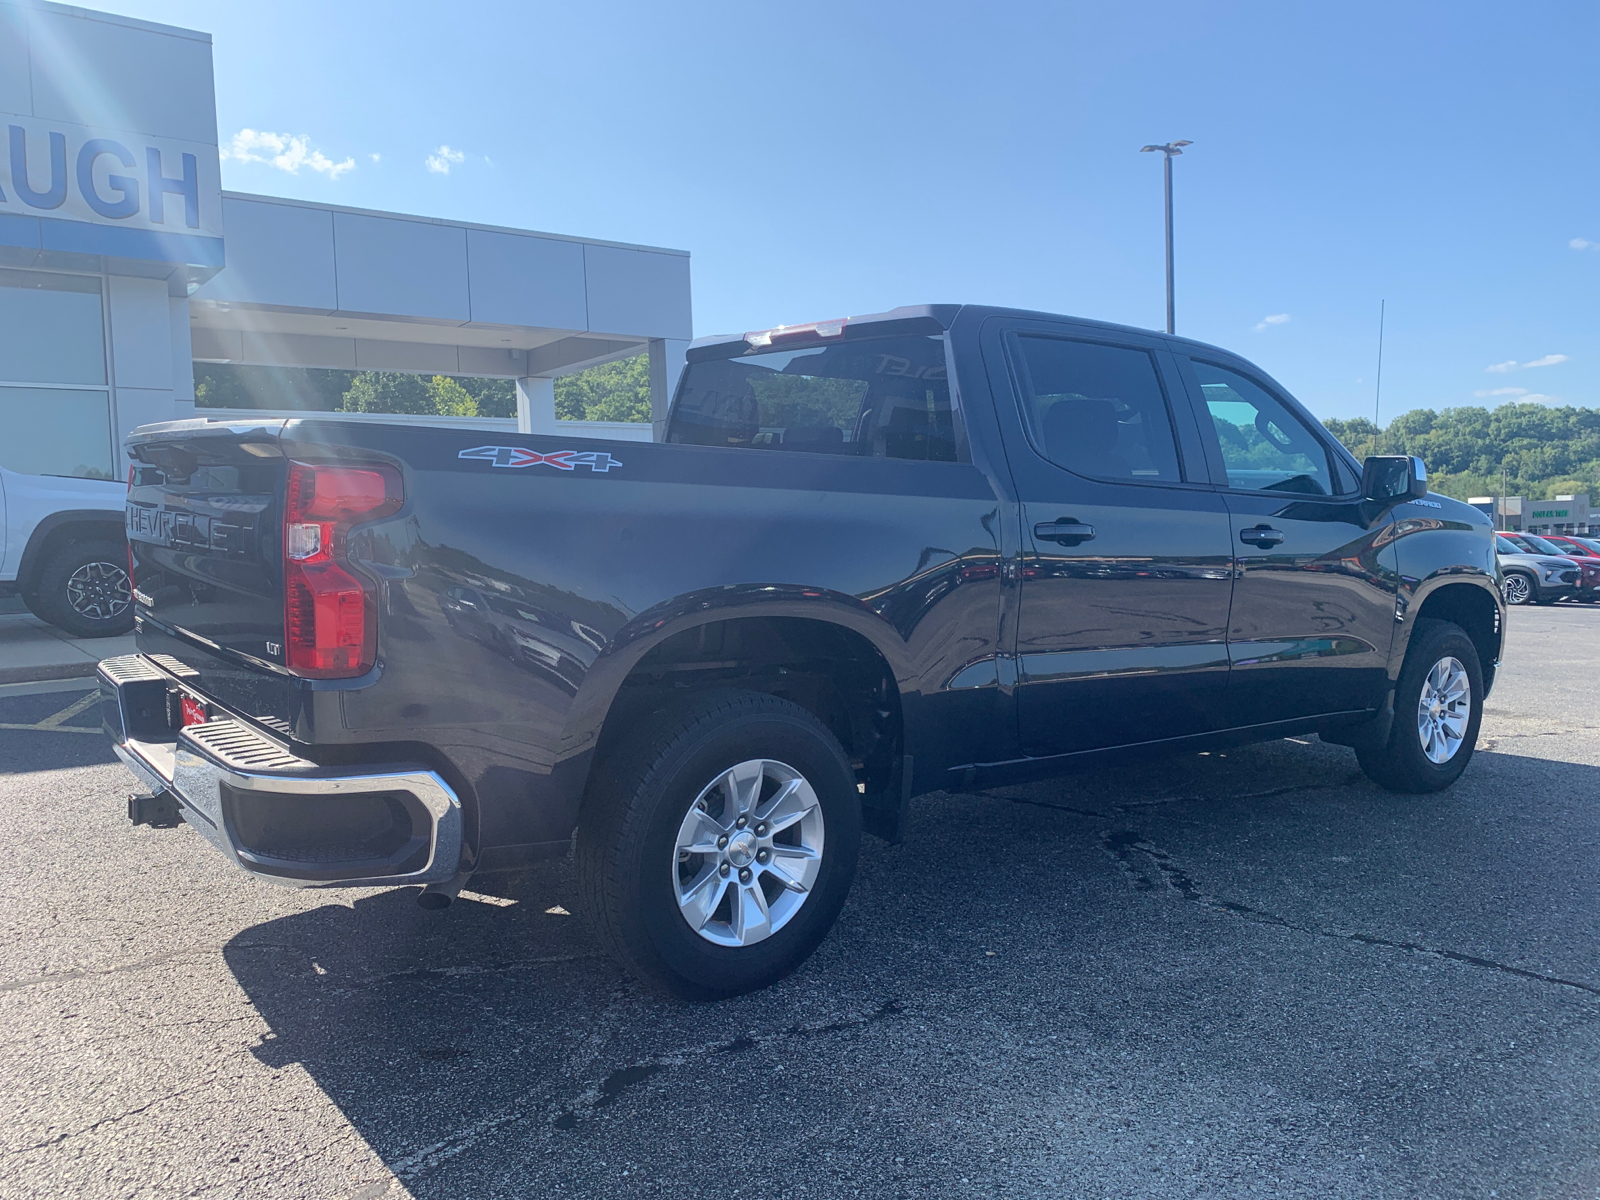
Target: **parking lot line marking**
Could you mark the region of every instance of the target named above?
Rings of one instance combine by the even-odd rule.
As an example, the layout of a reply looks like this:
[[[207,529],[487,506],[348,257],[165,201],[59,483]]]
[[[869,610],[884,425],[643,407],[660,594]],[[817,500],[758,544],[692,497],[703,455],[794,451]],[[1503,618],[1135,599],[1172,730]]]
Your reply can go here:
[[[87,728],[67,726],[50,726],[39,724],[0,723],[0,730],[10,730],[103,735],[104,731],[100,728]]]
[[[64,709],[38,722],[37,728],[54,728],[60,726],[66,721],[99,702],[100,696],[98,692],[94,692],[82,697]]]

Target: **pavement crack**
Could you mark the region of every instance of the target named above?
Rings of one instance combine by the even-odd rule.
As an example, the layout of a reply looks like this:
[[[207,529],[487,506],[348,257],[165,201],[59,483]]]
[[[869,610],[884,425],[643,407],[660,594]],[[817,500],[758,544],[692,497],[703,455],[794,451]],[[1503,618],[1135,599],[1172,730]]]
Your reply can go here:
[[[79,1129],[66,1131],[56,1136],[10,1152],[12,1154],[22,1154],[58,1145],[70,1138],[78,1137],[94,1132],[105,1125],[119,1122],[130,1117],[138,1115],[163,1102],[181,1095],[185,1089],[179,1089],[155,1098],[137,1107],[118,1113],[107,1116]]]
[[[6,992],[48,983],[64,982],[142,970],[195,956],[193,951],[152,957],[101,969],[77,969],[0,982],[0,993]]]
[[[885,1019],[903,1014],[905,1007],[902,1001],[891,998],[865,1014],[838,1021],[809,1026],[797,1024],[768,1034],[747,1034],[723,1041],[696,1045],[614,1069],[602,1080],[584,1091],[574,1101],[551,1117],[550,1123],[556,1130],[574,1129],[581,1117],[608,1106],[626,1091],[639,1085],[665,1067],[675,1067],[719,1055],[741,1053],[791,1040],[827,1036],[869,1026]]]
[[[1417,954],[1466,965],[1540,983],[1574,989],[1600,998],[1600,985],[1522,968],[1478,955],[1355,931],[1343,931],[1301,924],[1265,910],[1210,895],[1197,886],[1188,872],[1174,861],[1171,855],[1133,830],[1121,830],[1102,833],[1102,847],[1141,891],[1155,891],[1161,883],[1187,900],[1203,908],[1259,924],[1312,936]],[[1141,869],[1134,855],[1142,856],[1154,869],[1156,878]]]
[[[542,1111],[553,1130],[574,1129],[580,1119],[606,1107],[662,1070],[723,1054],[736,1053],[797,1038],[825,1036],[848,1030],[862,1028],[905,1012],[903,1002],[892,998],[858,1017],[817,1025],[795,1025],[767,1034],[747,1034],[719,1042],[694,1045],[612,1069],[565,1106],[557,1108],[552,1115],[549,1103]],[[504,1127],[541,1115],[530,1106],[512,1105],[385,1164],[400,1181],[415,1181]],[[378,1190],[372,1194],[381,1195],[388,1184],[381,1182],[369,1186]]]

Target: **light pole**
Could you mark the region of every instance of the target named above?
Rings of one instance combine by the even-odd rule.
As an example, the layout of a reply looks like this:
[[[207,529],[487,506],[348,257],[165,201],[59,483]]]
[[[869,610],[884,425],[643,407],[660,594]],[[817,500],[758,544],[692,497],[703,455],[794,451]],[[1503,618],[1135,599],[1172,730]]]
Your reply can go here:
[[[1181,148],[1193,144],[1190,140],[1179,140],[1165,144],[1143,146],[1141,152],[1162,152],[1164,157],[1165,229],[1166,263],[1166,332],[1171,335],[1175,331],[1173,241],[1172,164],[1172,157],[1183,154]]]

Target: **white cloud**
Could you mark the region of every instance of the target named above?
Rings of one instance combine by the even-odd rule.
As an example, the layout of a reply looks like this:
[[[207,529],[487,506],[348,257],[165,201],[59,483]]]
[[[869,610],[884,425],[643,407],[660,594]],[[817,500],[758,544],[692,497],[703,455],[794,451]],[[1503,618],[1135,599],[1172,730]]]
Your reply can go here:
[[[1527,389],[1516,387],[1505,387],[1488,390],[1479,390],[1474,392],[1474,397],[1481,398],[1499,396],[1523,396],[1527,394]]]
[[[348,157],[340,163],[331,160],[319,150],[311,149],[307,136],[258,131],[246,128],[241,130],[222,148],[220,158],[247,163],[262,163],[295,175],[304,167],[333,179],[356,168],[355,159]]]
[[[1548,404],[1561,402],[1561,398],[1556,396],[1538,393],[1528,393],[1520,398],[1521,402],[1530,403],[1544,403]]]
[[[1491,365],[1484,369],[1489,373],[1505,374],[1516,370],[1537,368],[1555,365],[1569,361],[1569,356],[1562,354],[1548,354],[1540,358],[1521,363],[1511,360]]]
[[[1577,237],[1570,240],[1568,244],[1571,249],[1582,251],[1583,250],[1595,250],[1600,251],[1600,242],[1592,241],[1581,237]]]
[[[1271,327],[1286,324],[1291,320],[1290,314],[1284,313],[1266,316],[1254,328],[1254,332],[1261,332]]]
[[[425,160],[425,164],[428,171],[443,175],[449,175],[452,165],[458,165],[465,161],[465,154],[450,147],[446,144],[442,144],[435,153],[428,156]]]
[[[378,164],[381,160],[381,155],[378,153],[370,153],[368,156],[370,160],[373,164]]]

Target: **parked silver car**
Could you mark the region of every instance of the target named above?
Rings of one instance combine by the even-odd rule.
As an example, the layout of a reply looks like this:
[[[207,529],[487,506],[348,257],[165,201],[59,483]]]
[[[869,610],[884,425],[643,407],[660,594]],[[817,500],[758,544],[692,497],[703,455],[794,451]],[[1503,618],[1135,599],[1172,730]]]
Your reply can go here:
[[[1578,595],[1580,587],[1581,573],[1576,563],[1569,558],[1527,553],[1503,536],[1495,536],[1496,554],[1502,578],[1502,590],[1508,605],[1549,604],[1560,598]]]

